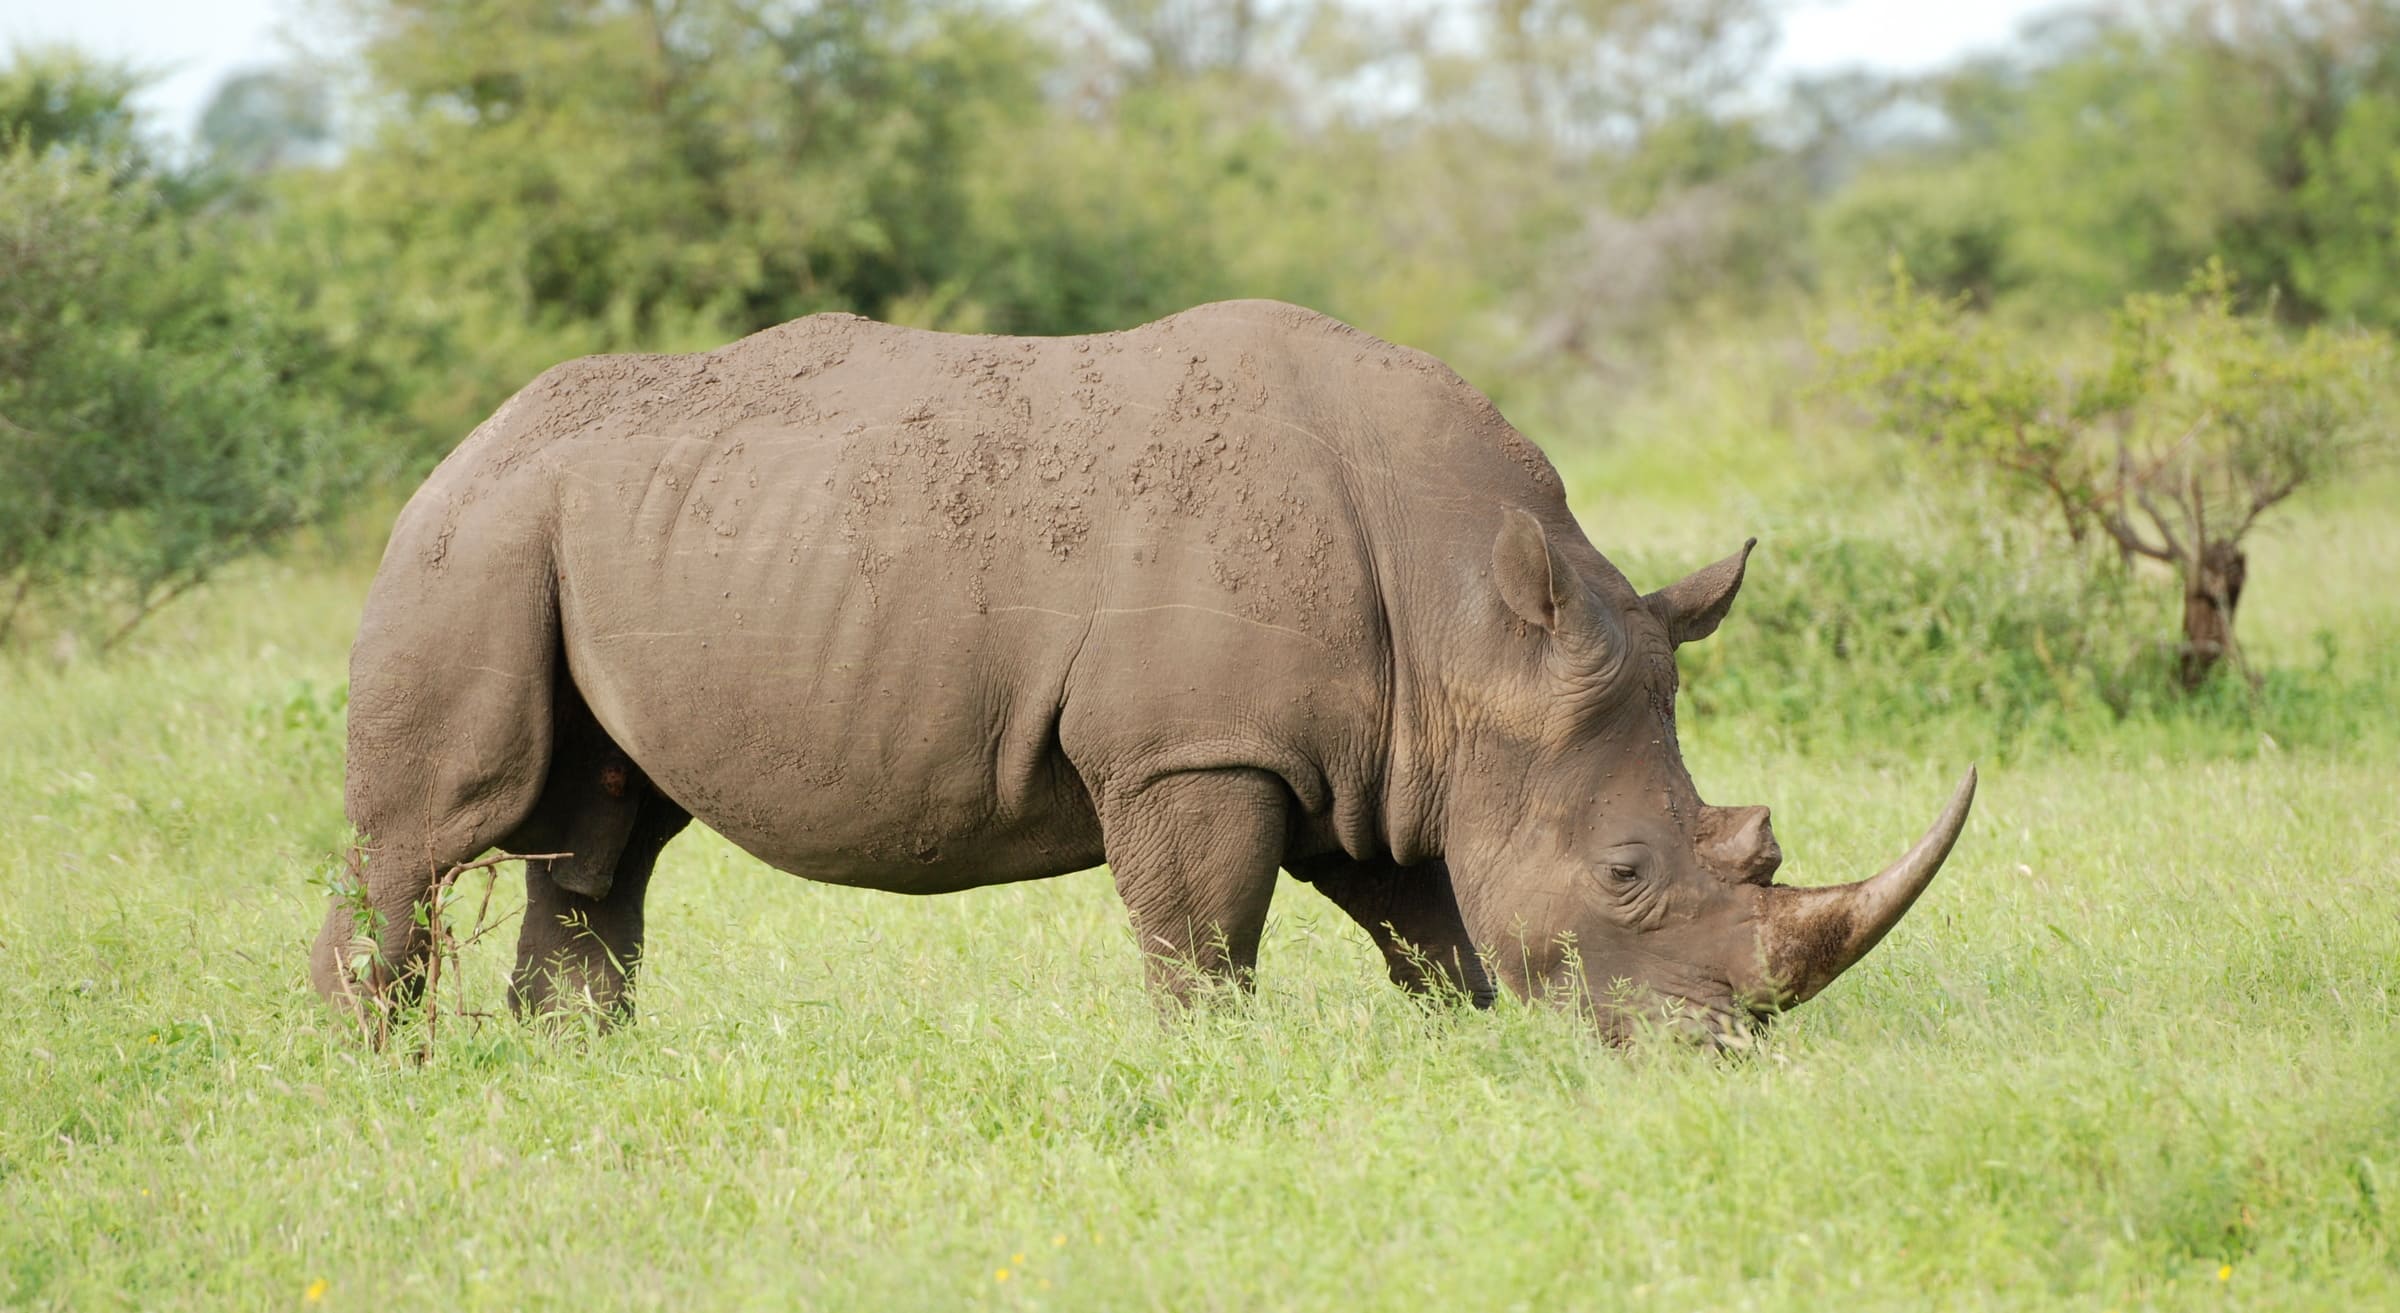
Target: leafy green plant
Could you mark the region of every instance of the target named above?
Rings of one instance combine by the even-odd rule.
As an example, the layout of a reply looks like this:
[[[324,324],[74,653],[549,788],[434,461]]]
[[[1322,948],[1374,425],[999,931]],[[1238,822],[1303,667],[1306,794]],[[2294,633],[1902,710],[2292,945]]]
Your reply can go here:
[[[2242,310],[2223,264],[2211,261],[2176,295],[2135,294],[2118,310],[2105,346],[2087,355],[2059,351],[1968,310],[1963,300],[1922,293],[1902,265],[1868,314],[1870,341],[1844,356],[1844,381],[1884,428],[1963,468],[1990,471],[2049,514],[2077,545],[2096,535],[2115,545],[2121,565],[2142,557],[2170,566],[2182,583],[2184,604],[2177,677],[2186,689],[2199,686],[2222,660],[2240,657],[2233,626],[2249,568],[2242,541],[2263,515],[2304,487],[2334,477],[2389,441],[2382,387],[2390,344],[2377,334],[2319,327],[2296,335],[2275,324],[2270,309]]]
[[[2039,524],[2008,516],[1957,528],[1957,502],[1935,498],[1916,512],[1927,524],[1862,532],[1830,515],[1806,517],[1763,536],[1734,616],[1707,642],[1680,648],[1686,732],[1707,743],[1726,737],[1751,750],[1765,744],[1841,758],[1909,760],[1962,744],[1988,759],[2015,761],[2060,751],[2238,758],[2274,747],[2356,747],[2387,741],[2381,724],[2362,722],[2356,708],[2400,697],[2400,656],[2371,645],[2351,651],[2320,630],[2308,658],[2256,670],[2254,682],[2214,681],[2195,691],[2178,686],[2179,644],[2155,633],[2175,600],[2155,580],[2109,566],[2106,543],[2077,545]],[[1682,562],[1630,560],[1629,574],[1644,579],[1668,574]]]
[[[111,645],[159,606],[205,580],[221,566],[331,512],[366,472],[351,407],[316,382],[328,367],[328,351],[259,291],[236,280],[222,234],[176,204],[178,185],[150,171],[121,121],[134,80],[91,70],[82,84],[47,64],[0,72],[0,639],[31,599],[49,598],[68,616],[99,624]]]

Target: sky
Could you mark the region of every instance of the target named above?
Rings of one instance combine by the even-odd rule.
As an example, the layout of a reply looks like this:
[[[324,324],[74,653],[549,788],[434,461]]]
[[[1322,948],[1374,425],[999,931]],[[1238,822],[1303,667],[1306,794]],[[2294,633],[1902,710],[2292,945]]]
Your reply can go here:
[[[2063,7],[2060,0],[1803,0],[1784,16],[1782,47],[1775,58],[1778,70],[1819,72],[1857,65],[1890,73],[1926,71],[1967,53],[2005,46],[2025,19]]]
[[[161,80],[139,99],[161,128],[187,136],[216,87],[226,75],[256,64],[275,62],[282,50],[276,32],[296,6],[286,0],[0,0],[0,47],[67,43],[160,72]]]
[[[218,83],[230,73],[278,59],[284,34],[302,28],[306,8],[293,0],[0,0],[0,46],[66,42],[159,71],[161,78],[141,99],[157,126],[177,135],[188,135]],[[1824,71],[1852,65],[1895,73],[1928,69],[1963,53],[2003,45],[2026,17],[2057,6],[2060,0],[1800,0],[1785,14],[1778,72]]]

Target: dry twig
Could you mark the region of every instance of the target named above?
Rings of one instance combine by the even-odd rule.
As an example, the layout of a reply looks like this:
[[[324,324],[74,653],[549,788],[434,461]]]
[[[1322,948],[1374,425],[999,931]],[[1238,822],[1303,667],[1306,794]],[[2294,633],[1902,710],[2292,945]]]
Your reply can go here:
[[[466,946],[481,938],[491,928],[486,919],[497,877],[487,886],[468,935],[463,939],[444,921],[443,904],[459,877],[471,872],[492,869],[509,862],[554,861],[573,856],[567,852],[524,854],[497,852],[488,857],[451,866],[436,877],[423,903],[428,941],[424,984],[424,1035],[416,1059],[421,1063],[431,1058],[436,1041],[441,1010],[439,989],[444,963],[457,958]],[[455,1012],[460,1018],[479,1019],[487,1015],[466,1009],[463,982]]]

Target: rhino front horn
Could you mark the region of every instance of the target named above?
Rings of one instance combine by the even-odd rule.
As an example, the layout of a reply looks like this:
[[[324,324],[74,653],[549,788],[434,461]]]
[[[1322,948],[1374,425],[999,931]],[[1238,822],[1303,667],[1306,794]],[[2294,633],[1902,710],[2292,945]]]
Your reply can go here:
[[[1871,950],[1909,909],[1938,872],[1962,830],[1971,807],[1977,783],[1976,771],[1970,767],[1941,816],[1916,844],[1879,875],[1850,884],[1810,888],[1776,887],[1770,889],[1761,946],[1764,963],[1785,1007],[1810,999]]]

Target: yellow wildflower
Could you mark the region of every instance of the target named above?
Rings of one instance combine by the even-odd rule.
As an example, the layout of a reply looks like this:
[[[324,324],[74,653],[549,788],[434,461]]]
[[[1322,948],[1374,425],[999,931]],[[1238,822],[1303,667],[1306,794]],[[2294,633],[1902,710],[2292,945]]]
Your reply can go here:
[[[1009,1268],[1003,1267],[995,1270],[995,1281],[1004,1283],[1010,1279],[1011,1273]]]
[[[321,1277],[312,1281],[305,1289],[303,1293],[304,1300],[312,1303],[321,1301],[329,1287],[327,1280]]]
[[[2233,1271],[2231,1264],[2220,1265],[2220,1267],[2217,1272],[2217,1279],[2221,1282],[2229,1281]]]

